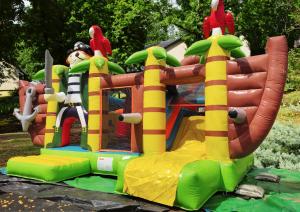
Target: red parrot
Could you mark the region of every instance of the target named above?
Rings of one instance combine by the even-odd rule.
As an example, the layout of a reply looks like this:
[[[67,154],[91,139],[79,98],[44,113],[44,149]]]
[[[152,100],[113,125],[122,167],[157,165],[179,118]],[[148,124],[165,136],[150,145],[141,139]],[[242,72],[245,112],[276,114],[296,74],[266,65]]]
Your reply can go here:
[[[112,54],[111,45],[108,39],[105,37],[104,36],[100,27],[96,25],[94,25],[90,27],[89,32],[91,38],[90,42],[90,46],[94,52],[95,55],[99,55],[103,56],[107,58],[107,55],[111,55]]]
[[[209,17],[205,17],[204,21],[203,22],[203,29],[204,37],[207,38],[209,37],[211,33],[214,34],[225,34],[226,29],[226,27],[230,35],[235,33],[234,20],[232,13],[229,12],[225,13],[224,5],[224,1],[222,0],[212,0],[211,5],[211,14]]]

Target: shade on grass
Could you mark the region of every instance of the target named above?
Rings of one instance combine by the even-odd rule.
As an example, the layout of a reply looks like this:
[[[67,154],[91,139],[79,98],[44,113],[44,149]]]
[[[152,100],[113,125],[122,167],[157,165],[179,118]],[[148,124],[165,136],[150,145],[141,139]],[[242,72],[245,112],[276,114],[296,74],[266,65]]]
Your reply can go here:
[[[15,156],[20,156],[20,155],[24,156],[29,155],[38,155],[40,151],[40,147],[33,146],[31,140],[27,134],[26,135],[18,133],[19,134],[15,134],[11,133],[13,134],[4,134],[0,135],[0,167],[5,166],[8,159]]]

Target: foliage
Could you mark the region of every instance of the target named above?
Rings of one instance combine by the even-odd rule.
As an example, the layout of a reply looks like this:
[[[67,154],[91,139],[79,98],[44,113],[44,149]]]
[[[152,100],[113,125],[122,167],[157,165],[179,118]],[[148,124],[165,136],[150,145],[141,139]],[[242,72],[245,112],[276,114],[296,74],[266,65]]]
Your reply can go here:
[[[56,64],[65,64],[66,50],[72,48],[75,42],[80,40],[86,43],[89,42],[88,30],[91,25],[96,24],[101,26],[105,34],[111,42],[114,53],[110,59],[118,63],[126,69],[124,62],[131,54],[144,48],[145,45],[172,38],[182,37],[188,45],[202,38],[202,22],[204,17],[210,15],[210,0],[201,1],[197,0],[175,0],[172,5],[169,0],[107,0],[103,1],[87,0],[49,0],[45,1],[35,0],[28,0],[29,6],[25,7],[23,0],[1,0],[0,5],[0,56],[6,60],[21,68],[30,75],[43,67],[45,48],[49,49],[54,58]],[[226,0],[225,4],[227,9],[231,10],[235,15],[237,35],[244,34],[251,44],[252,53],[256,54],[264,51],[265,42],[268,36],[283,34],[287,35],[291,47],[295,39],[299,37],[299,0],[267,0],[263,1],[257,0]]]
[[[250,47],[253,54],[263,53],[267,37],[274,36],[282,35],[286,35],[288,40],[289,47],[293,47],[295,40],[299,38],[299,29],[295,29],[295,19],[291,15],[297,13],[297,7],[299,7],[299,0],[263,0],[265,1],[257,0],[249,0],[243,1],[239,5],[238,0],[235,0],[235,4],[241,7],[240,11],[238,8],[234,9],[236,15],[236,19],[237,33],[244,35],[246,39],[250,42]]]
[[[59,64],[65,64],[66,53],[67,49],[73,47],[70,42],[70,38],[74,38],[75,30],[70,30],[67,26],[66,22],[70,12],[69,8],[64,1],[52,0],[43,1],[37,0],[30,0],[30,6],[26,7],[25,12],[22,18],[22,24],[18,42],[16,45],[16,52],[18,63],[29,75],[39,70],[44,62],[44,55],[45,49],[49,49],[54,58],[54,63]]]
[[[267,37],[271,36],[282,35],[282,34],[287,35],[290,47],[292,47],[295,39],[298,39],[299,35],[299,30],[296,26],[299,8],[299,0],[290,0],[286,1],[280,0],[242,0],[244,1],[236,0],[225,1],[225,9],[233,12],[235,16],[236,31],[237,35],[244,35],[246,39],[250,42],[252,53],[255,54],[263,53]],[[183,39],[189,44],[202,38],[202,22],[205,16],[209,16],[210,12],[209,6],[211,1],[209,0],[202,1],[198,0],[191,0],[187,1],[183,0],[176,0],[178,7],[174,7],[170,12],[167,18],[170,24],[177,26],[181,33],[184,34]]]
[[[78,21],[82,20],[81,27],[77,32],[77,35],[82,38],[88,38],[88,28],[93,24],[99,24],[105,31],[107,36],[111,42],[113,50],[113,54],[111,59],[124,66],[124,62],[130,54],[144,48],[146,43],[167,38],[167,29],[162,28],[157,30],[160,24],[156,24],[163,20],[159,14],[162,12],[159,7],[160,3],[149,0],[116,0],[112,1],[99,3],[98,1],[84,1],[83,6],[75,2],[70,5],[72,17],[68,21],[68,25],[78,25]],[[152,40],[153,36],[152,31],[160,31],[160,36],[155,37],[156,40]],[[97,12],[101,10],[101,13]]]
[[[13,109],[19,107],[19,100],[18,96],[10,96],[6,97],[1,97],[0,100],[0,115],[11,114],[13,113]]]
[[[31,76],[38,70],[42,69],[43,65],[43,61],[38,61],[36,54],[38,52],[38,48],[34,46],[30,47],[31,48],[25,47],[28,45],[23,42],[17,44],[19,50],[16,53],[16,58],[18,62],[18,65],[24,69],[27,76],[25,77],[31,79]]]
[[[295,91],[293,92],[287,93],[283,95],[282,106],[298,106],[300,103],[300,91]]]
[[[296,48],[291,50],[290,50],[289,54],[288,65],[288,71],[287,80],[285,88],[286,93],[287,92],[292,92],[290,91],[300,90],[300,48]]]
[[[281,121],[283,123],[288,123],[293,122],[295,124],[300,124],[300,104],[296,105],[294,105],[282,106],[277,116],[277,120]]]
[[[176,3],[178,6],[171,8],[166,18],[169,23],[176,26],[179,30],[178,35],[189,45],[197,41],[202,39],[202,22],[205,16],[208,16],[210,11],[210,0],[201,1],[197,0],[191,0],[187,1],[183,0],[177,0]]]
[[[294,170],[300,170],[300,144],[299,140],[300,134],[300,127],[296,125],[289,124],[289,125],[276,122],[268,136],[256,151],[255,156],[256,158],[255,165],[259,167],[271,167],[287,169]]]
[[[7,61],[11,62],[15,62],[14,55],[14,45],[17,39],[18,35],[19,26],[17,23],[20,19],[21,13],[22,15],[24,5],[22,0],[1,0],[0,3],[0,61],[4,60]],[[4,79],[8,77],[9,76],[5,75],[3,71],[1,65],[0,70],[0,84],[2,83]]]
[[[168,38],[167,26],[163,24],[161,13],[165,11],[161,9],[161,5],[168,1],[161,1],[155,2],[151,0],[120,0],[104,1],[82,0],[71,1],[59,0],[40,1],[38,0],[30,0],[31,6],[26,8],[22,21],[22,28],[17,45],[16,53],[18,64],[30,75],[41,68],[44,61],[44,52],[46,48],[49,49],[54,58],[56,64],[64,64],[65,62],[67,49],[72,48],[75,42],[82,41],[89,44],[89,39],[88,30],[90,26],[96,24],[101,26],[105,34],[111,42],[113,50],[113,54],[110,59],[122,65],[129,55],[138,50],[143,49],[146,43],[150,43]]]
[[[277,116],[277,120],[283,123],[289,123],[300,124],[300,91],[295,91],[293,92],[292,92],[284,94],[280,110],[279,111]]]
[[[13,61],[14,51],[14,45],[19,35],[18,33],[20,25],[18,24],[22,17],[22,16],[24,9],[24,2],[21,0],[1,0],[0,3],[0,55],[0,59],[4,59],[7,61]]]

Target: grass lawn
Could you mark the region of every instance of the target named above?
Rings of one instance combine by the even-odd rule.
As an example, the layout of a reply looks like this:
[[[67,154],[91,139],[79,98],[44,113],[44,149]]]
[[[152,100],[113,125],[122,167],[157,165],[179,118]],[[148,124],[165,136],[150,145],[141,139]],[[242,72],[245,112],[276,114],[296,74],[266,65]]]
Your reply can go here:
[[[3,97],[0,96],[0,134],[4,133],[17,132],[21,131],[22,130],[20,122],[13,116],[13,109],[19,107],[18,96],[14,96],[8,97],[7,96]]]
[[[282,102],[282,104],[277,117],[277,120],[281,122],[286,122],[299,125],[300,123],[300,91],[295,91],[284,95]]]
[[[20,123],[14,116],[10,114],[8,115],[4,115],[0,114],[0,134],[6,133],[21,132],[22,130],[21,124]]]
[[[14,156],[36,155],[39,154],[40,147],[33,146],[33,145],[29,136],[25,133],[10,133],[8,134],[1,134],[0,137],[0,167],[6,166],[6,163],[8,159]]]

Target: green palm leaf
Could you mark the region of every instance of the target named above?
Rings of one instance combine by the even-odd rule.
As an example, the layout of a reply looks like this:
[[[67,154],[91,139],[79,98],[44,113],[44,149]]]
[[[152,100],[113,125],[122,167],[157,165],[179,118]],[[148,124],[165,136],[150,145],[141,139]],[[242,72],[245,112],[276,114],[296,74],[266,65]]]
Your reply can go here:
[[[246,56],[244,52],[242,51],[240,47],[236,48],[231,51],[231,56],[235,58],[241,58]]]
[[[231,35],[225,35],[221,37],[218,40],[219,47],[220,46],[224,49],[228,51],[232,51],[232,50],[241,46],[242,46],[242,42],[241,41],[238,37]]]
[[[181,66],[181,64],[177,59],[177,58],[172,55],[171,55],[167,53],[166,62],[168,65],[175,67]]]
[[[75,65],[70,69],[69,73],[84,73],[89,70],[90,62],[89,60],[84,60],[86,61],[83,61]]]
[[[113,73],[120,74],[124,74],[125,72],[123,68],[117,64],[112,62],[108,61],[108,67],[109,71],[111,71]]]
[[[146,60],[148,55],[148,52],[145,50],[141,50],[143,51],[139,51],[131,55],[125,62],[125,64],[129,65],[133,64],[137,64]]]
[[[153,47],[153,54],[155,57],[156,58],[160,60],[165,60],[167,56],[166,50],[164,48],[160,47],[156,46],[158,47]]]
[[[69,70],[69,67],[62,65],[55,65],[54,64],[53,69],[57,75],[61,75]]]
[[[203,55],[207,52],[211,45],[212,41],[208,40],[202,40],[197,42],[196,42],[191,45],[186,51],[185,56],[194,55]]]

